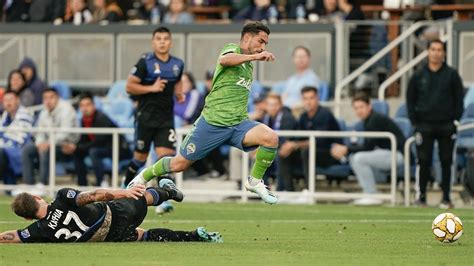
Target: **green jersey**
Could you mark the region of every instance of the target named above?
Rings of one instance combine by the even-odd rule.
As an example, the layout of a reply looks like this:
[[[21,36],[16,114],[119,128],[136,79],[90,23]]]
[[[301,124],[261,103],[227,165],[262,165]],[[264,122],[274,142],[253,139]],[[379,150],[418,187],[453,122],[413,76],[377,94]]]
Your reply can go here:
[[[253,79],[253,66],[251,62],[247,62],[239,65],[228,67],[222,66],[217,62],[212,84],[212,88],[205,101],[205,105],[202,114],[208,123],[217,126],[222,126],[226,127],[235,125],[240,123],[248,118],[248,100]],[[229,53],[241,53],[240,47],[236,44],[231,43],[226,45],[220,52],[220,56]]]

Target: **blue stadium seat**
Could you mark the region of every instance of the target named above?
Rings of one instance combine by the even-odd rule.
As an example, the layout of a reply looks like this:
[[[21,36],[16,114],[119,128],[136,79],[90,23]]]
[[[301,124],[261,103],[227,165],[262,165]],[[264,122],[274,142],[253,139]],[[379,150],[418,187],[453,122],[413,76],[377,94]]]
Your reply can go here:
[[[282,94],[285,90],[286,86],[286,81],[280,81],[274,84],[273,85],[271,89],[271,91],[278,94]]]
[[[50,87],[55,88],[58,93],[61,99],[71,99],[72,95],[71,89],[69,85],[66,82],[62,81],[53,81],[52,83],[51,81]]]
[[[120,98],[120,97],[109,101],[107,104],[104,104],[103,109],[104,113],[108,115],[117,126],[122,127],[129,127],[130,116],[132,116],[134,107],[132,101],[128,98]]]
[[[458,132],[457,139],[457,147],[460,148],[473,149],[474,147],[474,129],[468,129],[470,130],[465,130],[461,132]],[[474,118],[465,118],[460,121],[461,125],[472,123],[474,123]]]
[[[118,98],[129,98],[129,96],[127,92],[126,91],[126,81],[124,80],[119,80],[114,83],[109,90],[106,97],[109,101],[111,101]]]
[[[408,114],[407,107],[405,103],[402,103],[398,108],[395,115],[396,118],[408,118]]]
[[[464,108],[467,108],[470,104],[474,103],[474,85],[471,85],[468,90],[465,96],[464,97]]]
[[[375,112],[388,116],[389,114],[389,107],[387,102],[383,101],[376,100],[372,100],[372,108]]]
[[[328,101],[330,96],[330,90],[329,83],[325,81],[320,81],[320,85],[318,89],[319,100],[322,101]]]
[[[413,129],[411,124],[408,118],[399,117],[395,117],[397,118],[394,118],[394,121],[400,129],[406,138],[408,138],[412,136],[413,134]]]
[[[474,118],[474,103],[470,103],[467,107],[465,107],[463,114],[462,119],[467,119]]]

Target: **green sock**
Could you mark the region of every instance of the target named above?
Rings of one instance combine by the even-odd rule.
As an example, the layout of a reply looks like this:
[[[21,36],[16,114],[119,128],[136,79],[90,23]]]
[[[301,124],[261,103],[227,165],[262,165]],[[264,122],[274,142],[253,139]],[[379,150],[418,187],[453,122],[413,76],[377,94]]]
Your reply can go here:
[[[266,171],[271,165],[275,157],[277,152],[277,148],[273,148],[261,146],[257,149],[256,155],[256,159],[251,171],[251,177],[258,179],[262,179]]]
[[[164,157],[157,161],[154,165],[153,165],[145,170],[143,176],[146,181],[150,181],[151,180],[155,177],[170,173],[171,173],[170,162],[172,157]]]

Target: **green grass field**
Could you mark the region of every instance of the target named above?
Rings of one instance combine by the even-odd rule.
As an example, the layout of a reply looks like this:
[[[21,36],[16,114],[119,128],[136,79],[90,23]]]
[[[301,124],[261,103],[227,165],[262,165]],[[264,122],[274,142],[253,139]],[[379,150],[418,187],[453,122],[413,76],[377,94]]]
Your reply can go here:
[[[164,216],[159,216],[151,209],[142,227],[146,228],[161,227],[189,230],[203,225],[210,231],[221,231],[226,242],[221,244],[201,243],[123,243],[0,245],[0,265],[161,265],[361,265],[474,265],[474,239],[472,235],[474,223],[474,211],[470,209],[457,209],[452,211],[464,221],[464,234],[458,242],[451,244],[443,244],[436,241],[431,232],[431,222],[442,210],[433,208],[424,209],[410,208],[372,207],[363,208],[344,205],[323,205],[303,206],[281,205],[270,206],[258,203],[241,204],[237,203],[213,204],[175,203],[175,212]],[[16,217],[10,210],[8,203],[9,198],[0,198],[0,231],[25,227],[29,223]]]

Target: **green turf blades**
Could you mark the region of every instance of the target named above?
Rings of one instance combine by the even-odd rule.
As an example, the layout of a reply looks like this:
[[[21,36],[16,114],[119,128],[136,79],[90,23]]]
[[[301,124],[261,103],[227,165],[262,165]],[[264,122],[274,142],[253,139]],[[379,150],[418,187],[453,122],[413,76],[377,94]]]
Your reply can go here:
[[[472,209],[456,209],[452,211],[463,220],[465,234],[454,244],[443,244],[434,239],[431,229],[431,224],[434,218],[443,211],[437,208],[361,207],[322,204],[305,206],[280,204],[270,207],[260,202],[247,204],[229,203],[182,203],[172,216],[159,217],[150,212],[141,227],[146,229],[153,228],[168,228],[176,230],[192,230],[200,226],[204,226],[211,231],[220,231],[225,237],[225,243],[221,245],[208,245],[204,243],[135,243],[99,243],[0,245],[0,265],[63,265],[67,263],[75,265],[123,265],[127,263],[140,265],[305,265],[472,265],[472,252],[474,248],[474,240],[471,229],[474,224],[474,213]],[[9,205],[12,198],[2,197],[0,201],[0,229],[4,231],[26,227],[30,222],[15,216],[11,211]],[[145,249],[154,251],[142,253]]]

